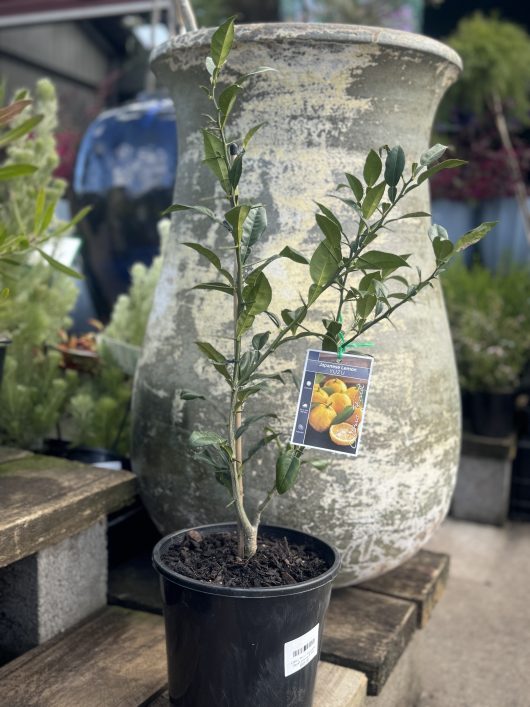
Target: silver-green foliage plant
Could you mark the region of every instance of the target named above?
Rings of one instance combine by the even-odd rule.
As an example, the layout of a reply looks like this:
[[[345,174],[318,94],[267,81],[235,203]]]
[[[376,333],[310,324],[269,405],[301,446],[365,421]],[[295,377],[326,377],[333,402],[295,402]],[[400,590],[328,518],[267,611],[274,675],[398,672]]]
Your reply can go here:
[[[9,280],[18,274],[13,271],[23,258],[36,252],[56,269],[72,276],[79,277],[78,273],[60,263],[43,248],[47,241],[67,233],[89,212],[89,208],[82,209],[70,222],[61,221],[54,216],[58,200],[63,196],[66,186],[64,181],[53,176],[59,160],[55,147],[54,131],[57,125],[57,101],[54,86],[48,79],[37,81],[34,100],[25,89],[18,91],[11,103],[0,109],[0,149],[5,151],[0,170],[0,287],[6,296],[9,290]]]
[[[475,264],[469,269],[461,262],[455,262],[444,274],[442,280],[454,344],[461,387],[467,391],[504,393],[518,391],[525,368],[530,360],[530,267],[512,266],[507,270],[495,274],[479,264]]]
[[[206,65],[210,85],[202,87],[207,94],[212,108],[203,132],[205,163],[217,178],[229,206],[221,215],[203,206],[174,204],[168,211],[190,210],[212,220],[227,232],[227,247],[216,253],[199,243],[189,242],[182,244],[198,252],[217,273],[217,280],[197,284],[195,288],[224,293],[233,303],[233,345],[229,351],[220,351],[209,341],[197,341],[196,345],[231,389],[226,428],[219,431],[193,430],[189,440],[199,459],[212,468],[216,479],[228,489],[237,520],[240,558],[249,558],[256,552],[258,528],[263,511],[277,494],[284,494],[293,486],[301,468],[304,449],[284,441],[273,428],[274,412],[245,416],[245,404],[281,374],[262,374],[261,365],[280,348],[304,336],[321,340],[324,350],[337,351],[351,344],[371,328],[385,320],[436,280],[454,254],[480,240],[494,224],[486,223],[466,234],[453,246],[444,228],[433,224],[429,230],[435,261],[433,271],[424,275],[418,268],[411,277],[410,253],[397,254],[377,249],[378,239],[388,225],[406,218],[430,216],[424,212],[396,216],[396,206],[412,191],[441,170],[459,166],[461,160],[441,160],[446,148],[438,144],[426,151],[407,171],[403,148],[384,146],[368,153],[362,175],[345,174],[345,182],[337,186],[337,197],[351,208],[352,224],[345,227],[330,208],[319,202],[316,220],[324,238],[308,257],[287,245],[266,260],[254,261],[253,252],[268,225],[265,207],[244,197],[241,187],[245,152],[260,125],[252,126],[243,138],[231,134],[229,117],[247,81],[256,75],[272,70],[261,66],[221,89],[220,80],[234,40],[233,17],[214,32]],[[269,264],[279,258],[288,258],[308,270],[309,289],[297,309],[284,309],[279,316],[269,310],[273,292],[265,271]],[[271,442],[279,445],[275,474],[270,490],[251,513],[244,505],[245,470],[253,463],[254,454]],[[325,291],[336,291],[336,309],[332,318],[323,320],[324,329],[316,331],[305,319]],[[266,425],[262,439],[252,449],[244,449],[245,432],[258,423]],[[194,390],[181,390],[180,397],[185,400],[205,398]]]

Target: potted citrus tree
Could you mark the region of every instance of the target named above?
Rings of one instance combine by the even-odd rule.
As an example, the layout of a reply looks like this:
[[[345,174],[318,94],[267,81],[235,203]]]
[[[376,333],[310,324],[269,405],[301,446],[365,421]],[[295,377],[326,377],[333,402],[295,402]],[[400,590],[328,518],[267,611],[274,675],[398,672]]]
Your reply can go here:
[[[244,155],[260,126],[249,126],[245,135],[236,138],[231,132],[230,115],[247,81],[272,69],[262,66],[224,85],[222,81],[234,38],[233,18],[212,33],[209,56],[205,56],[205,86],[210,106],[202,133],[205,163],[220,185],[226,207],[210,209],[203,204],[172,204],[168,212],[190,211],[211,221],[220,233],[215,250],[198,241],[182,244],[198,253],[216,276],[194,286],[219,298],[219,307],[229,307],[232,313],[232,333],[225,341],[195,341],[199,353],[226,384],[229,395],[228,408],[219,407],[219,425],[211,430],[197,424],[185,440],[212,479],[226,489],[226,503],[234,512],[234,522],[186,529],[162,538],[152,556],[161,580],[165,614],[171,701],[178,705],[311,705],[324,617],[333,580],[339,568],[339,555],[331,545],[303,532],[260,524],[271,500],[292,490],[304,466],[322,470],[327,460],[313,461],[304,454],[307,443],[297,443],[296,426],[292,436],[284,433],[275,409],[252,415],[252,404],[264,389],[293,372],[275,370],[273,363],[277,350],[303,338],[318,342],[328,373],[317,379],[308,365],[301,384],[300,410],[315,433],[328,439],[321,447],[333,452],[356,453],[368,387],[362,383],[369,357],[357,355],[359,383],[349,385],[341,367],[362,336],[415,298],[437,278],[454,254],[481,239],[493,224],[482,224],[453,245],[440,225],[429,228],[435,264],[428,274],[412,268],[411,253],[393,254],[377,248],[381,233],[399,218],[424,218],[428,213],[404,213],[396,208],[408,194],[442,169],[458,166],[459,160],[440,161],[446,149],[439,144],[423,153],[409,168],[401,146],[373,148],[366,157],[362,175],[347,174],[335,193],[351,210],[353,224],[343,225],[332,209],[319,202],[316,221],[323,237],[312,254],[303,254],[287,244],[262,260],[253,255],[267,224],[266,208],[245,196]],[[307,290],[291,308],[272,312],[273,291],[266,272],[283,258],[307,269]],[[323,293],[336,292],[334,311],[317,327],[310,312]],[[207,391],[191,385],[180,390],[180,400],[199,405],[217,406]],[[248,502],[248,490],[256,473],[270,476],[269,491],[255,505]],[[277,447],[275,470],[260,468],[259,453],[270,445]],[[256,444],[247,445],[248,430],[264,428]]]

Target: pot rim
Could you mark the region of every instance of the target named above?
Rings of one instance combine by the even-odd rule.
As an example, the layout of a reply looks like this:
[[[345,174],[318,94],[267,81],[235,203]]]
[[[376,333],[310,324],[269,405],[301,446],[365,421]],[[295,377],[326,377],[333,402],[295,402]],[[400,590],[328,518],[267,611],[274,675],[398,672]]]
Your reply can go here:
[[[175,538],[192,530],[218,532],[236,529],[236,522],[225,522],[224,523],[210,524],[183,529],[164,536],[155,546],[153,550],[152,560],[154,568],[162,576],[184,588],[203,593],[236,598],[274,598],[281,596],[300,594],[317,589],[332,581],[336,576],[340,568],[341,560],[339,551],[334,546],[315,535],[299,530],[278,525],[260,524],[259,528],[261,532],[271,530],[276,534],[285,533],[297,535],[303,543],[303,537],[315,540],[334,557],[332,565],[326,571],[314,578],[294,584],[271,587],[257,587],[253,588],[229,587],[193,579],[168,568],[164,563],[161,556],[162,550]]]
[[[266,42],[288,42],[292,43],[305,42],[330,42],[342,44],[358,44],[377,45],[387,48],[408,49],[442,58],[462,71],[463,63],[458,53],[444,43],[423,35],[395,29],[360,25],[324,23],[286,23],[263,23],[236,25],[237,32],[235,43]],[[209,46],[214,29],[204,28],[173,37],[152,50],[150,57],[151,65],[168,58],[178,51],[193,48],[205,48]]]

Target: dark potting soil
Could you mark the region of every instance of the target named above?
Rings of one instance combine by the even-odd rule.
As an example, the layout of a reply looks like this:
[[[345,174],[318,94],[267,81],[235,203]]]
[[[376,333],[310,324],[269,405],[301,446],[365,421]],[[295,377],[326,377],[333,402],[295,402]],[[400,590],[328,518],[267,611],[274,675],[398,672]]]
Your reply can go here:
[[[182,540],[166,549],[162,556],[163,562],[172,570],[194,579],[230,587],[250,588],[255,587],[270,587],[294,584],[317,577],[328,569],[327,563],[313,550],[308,547],[288,543],[286,538],[278,539],[258,536],[258,548],[256,554],[246,562],[237,557],[237,534],[223,532],[205,535],[194,529],[185,535]]]

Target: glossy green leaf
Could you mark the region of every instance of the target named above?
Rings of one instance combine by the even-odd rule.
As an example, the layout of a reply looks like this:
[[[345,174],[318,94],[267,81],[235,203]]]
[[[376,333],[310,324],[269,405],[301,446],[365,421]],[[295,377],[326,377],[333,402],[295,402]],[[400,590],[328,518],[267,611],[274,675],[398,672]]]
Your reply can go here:
[[[222,282],[210,282],[206,283],[201,283],[190,289],[211,290],[219,291],[233,296],[234,292],[234,288],[232,286]]]
[[[243,140],[243,146],[246,150],[246,148],[255,134],[257,133],[259,129],[265,125],[266,125],[266,121],[252,127],[246,134]]]
[[[445,238],[441,238],[439,237],[435,237],[432,243],[437,265],[446,261],[451,255],[453,253],[454,247],[451,241]]]
[[[236,246],[240,245],[243,234],[244,223],[249,213],[252,209],[251,205],[245,204],[234,207],[225,213],[225,218],[232,228],[232,235]]]
[[[466,164],[467,162],[465,160],[455,159],[449,159],[435,165],[419,175],[417,179],[417,183],[420,184],[429,179],[436,174],[441,171],[447,169],[455,168]]]
[[[226,163],[224,148],[222,141],[218,136],[205,129],[202,129],[205,159],[204,162],[214,174],[217,178],[225,192],[229,191],[228,167]]]
[[[350,188],[354,195],[357,202],[361,201],[364,195],[364,190],[363,186],[361,182],[358,178],[351,174],[345,173]]]
[[[376,185],[377,186],[367,188],[365,196],[362,205],[362,214],[365,219],[369,219],[373,214],[377,208],[385,192],[386,186],[385,180]]]
[[[336,221],[329,218],[326,215],[317,213],[315,217],[319,227],[325,236],[336,256],[340,259],[341,249],[341,231]]]
[[[277,415],[273,413],[266,413],[262,414],[254,415],[247,417],[241,426],[236,430],[235,434],[235,438],[237,439],[244,434],[247,429],[252,425],[261,420],[268,418],[276,418],[277,420]]]
[[[363,176],[366,184],[370,187],[376,183],[382,171],[382,163],[378,153],[371,149],[366,159],[363,171]]]
[[[183,242],[182,245],[187,247],[195,251],[204,257],[218,270],[222,270],[222,266],[220,260],[216,254],[212,251],[206,247],[200,244],[191,242]]]
[[[253,348],[257,350],[261,350],[266,344],[270,336],[270,332],[266,332],[254,335],[252,339],[252,344]]]
[[[279,437],[278,433],[271,432],[258,441],[255,445],[251,447],[246,458],[243,460],[246,462],[259,451]]]
[[[340,222],[333,212],[328,208],[324,205],[319,202],[315,202],[324,215],[335,224],[339,231],[342,231],[342,227]]]
[[[229,180],[231,187],[235,190],[239,183],[242,173],[243,154],[239,154],[233,161],[229,171]]]
[[[199,341],[194,342],[200,350],[204,354],[211,360],[215,362],[222,363],[226,361],[225,357],[211,344],[209,342]]]
[[[229,115],[232,110],[238,95],[242,89],[238,84],[232,84],[223,90],[219,97],[218,102],[222,116],[221,123],[224,126]]]
[[[235,16],[232,16],[223,23],[214,33],[211,40],[211,56],[215,64],[216,68],[221,68],[227,60],[233,44],[234,36],[234,24]]]
[[[285,246],[279,253],[279,257],[287,258],[297,263],[302,264],[308,264],[309,262],[305,256],[301,253],[295,249],[289,246]]]
[[[337,271],[341,259],[339,254],[337,254],[332,245],[326,240],[319,244],[310,261],[310,275],[313,282],[317,287],[322,287],[329,283]]]
[[[173,212],[190,210],[201,215],[206,216],[215,221],[219,222],[216,216],[212,210],[202,206],[196,206],[181,204],[173,204],[161,213],[162,215],[166,215]]]
[[[204,446],[214,446],[218,447],[222,444],[226,444],[226,441],[216,433],[209,431],[193,431],[190,436],[189,443],[192,448],[198,448]]]
[[[274,68],[265,66],[261,66],[248,73],[238,77],[237,81],[238,85],[247,80],[253,76],[264,73],[269,72],[274,72],[278,71]]]
[[[300,459],[291,451],[285,451],[280,454],[277,460],[276,467],[276,489],[279,494],[284,494],[292,488],[296,481],[300,468]]]
[[[384,178],[387,184],[391,187],[396,187],[403,173],[405,165],[405,154],[401,146],[394,146],[389,152],[386,157]]]
[[[244,247],[243,258],[245,261],[251,249],[263,234],[267,226],[267,214],[265,208],[261,206],[254,207],[250,210],[243,224],[243,232],[242,243]]]
[[[368,294],[357,300],[355,307],[356,314],[363,319],[367,319],[368,317],[375,307],[377,303],[377,297],[372,294]]]
[[[437,143],[424,152],[420,157],[420,165],[424,166],[428,166],[432,163],[441,158],[447,150],[447,146]]]
[[[401,267],[409,267],[407,261],[404,257],[395,254],[377,250],[365,252],[358,260],[359,267],[366,269],[386,270],[391,269],[395,269]]]
[[[497,221],[491,221],[489,222],[484,222],[477,227],[465,233],[462,237],[458,239],[455,245],[455,251],[458,252],[463,250],[473,245],[478,242],[490,231],[497,225]]]
[[[198,399],[206,400],[205,396],[199,393],[197,393],[191,390],[186,389],[182,389],[180,393],[180,399],[182,399],[187,401],[191,400]]]
[[[247,283],[243,290],[243,295],[244,307],[238,319],[236,329],[236,335],[241,336],[251,327],[256,315],[265,311],[268,307],[272,298],[272,290],[270,284],[262,270],[258,272],[250,275],[247,279]]]
[[[212,57],[208,56],[205,61],[205,66],[210,76],[213,76],[214,73],[216,68],[215,62],[213,61]]]

